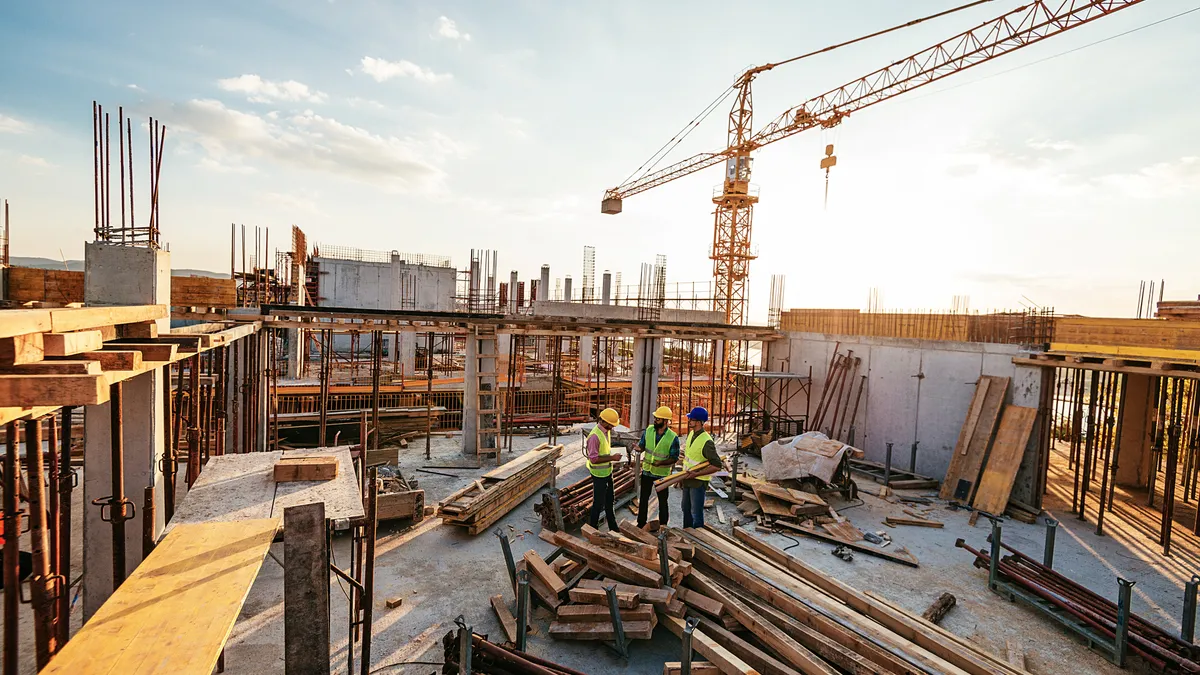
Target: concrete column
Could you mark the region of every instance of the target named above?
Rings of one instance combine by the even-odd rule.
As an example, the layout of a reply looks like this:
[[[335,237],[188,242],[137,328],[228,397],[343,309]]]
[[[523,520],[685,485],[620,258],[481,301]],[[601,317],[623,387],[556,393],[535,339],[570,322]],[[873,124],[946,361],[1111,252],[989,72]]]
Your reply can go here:
[[[581,336],[579,339],[579,349],[578,374],[582,377],[587,377],[593,364],[594,354],[594,342],[595,338],[592,336]]]
[[[564,278],[563,293],[563,300],[567,302],[571,302],[572,298],[572,279],[569,275]]]
[[[300,379],[304,350],[306,346],[305,333],[302,329],[293,328],[285,330],[285,379]],[[298,263],[295,267],[295,273],[300,281],[296,284],[298,293],[292,304],[298,306],[303,306],[305,302],[304,296],[305,288],[303,281],[305,277],[305,266]]]
[[[416,371],[415,361],[417,334],[409,332],[402,332],[389,336],[385,334],[385,342],[389,343],[389,354],[394,354],[405,377],[412,377]],[[421,340],[425,339],[422,333]]]
[[[538,300],[552,300],[550,292],[550,265],[542,265],[540,275],[538,294]]]
[[[254,385],[257,389],[257,408],[254,412],[254,421],[258,451],[267,451],[269,439],[269,425],[268,421],[269,401],[269,375],[270,365],[268,361],[268,331],[262,329],[251,338],[257,341],[260,356],[254,379]]]
[[[1121,426],[1120,449],[1117,458],[1116,483],[1120,485],[1142,487],[1147,486],[1151,470],[1151,445],[1150,432],[1154,409],[1153,388],[1150,375],[1138,374],[1127,374],[1128,382],[1121,411]]]
[[[601,304],[606,305],[611,304],[612,286],[612,276],[610,271],[603,271],[602,280]]]
[[[517,271],[513,270],[510,274],[509,291],[509,300],[508,313],[512,314],[516,314],[518,306],[517,303],[517,292],[519,280]]]
[[[162,373],[154,370],[123,382],[123,435],[125,496],[137,505],[137,516],[126,523],[126,573],[131,573],[141,561],[142,541],[141,515],[145,489],[150,486],[157,486],[155,532],[157,537],[164,525],[161,462],[165,446],[163,411]],[[85,470],[83,482],[84,521],[83,526],[85,575],[83,583],[85,621],[89,618],[112,593],[112,525],[101,520],[101,507],[91,505],[92,500],[112,495],[110,403],[85,407]],[[85,246],[84,300],[89,305],[170,304],[170,254],[165,251],[92,242]],[[169,333],[170,319],[159,319],[159,333]]]
[[[495,449],[479,448],[478,432],[481,421],[485,427],[496,427],[495,415],[479,415],[480,383],[486,390],[497,391],[497,381],[494,375],[480,379],[479,374],[480,355],[497,354],[497,337],[494,333],[480,335],[477,328],[476,333],[469,336],[467,341],[463,404],[463,454],[472,456],[495,451]],[[499,367],[495,359],[482,360],[485,368]]]
[[[658,406],[658,383],[662,368],[663,352],[663,341],[659,338],[635,338],[634,343],[634,361],[633,365],[630,419],[625,423],[632,429],[639,429],[649,425],[652,413]]]

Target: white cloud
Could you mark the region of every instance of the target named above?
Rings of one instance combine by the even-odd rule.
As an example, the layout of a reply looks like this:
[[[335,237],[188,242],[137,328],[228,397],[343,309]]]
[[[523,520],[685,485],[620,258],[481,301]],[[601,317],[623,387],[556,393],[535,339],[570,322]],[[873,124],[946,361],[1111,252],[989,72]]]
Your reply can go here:
[[[129,89],[139,92],[145,92],[145,89],[134,83],[129,84],[125,86]]]
[[[325,93],[310,89],[307,85],[293,80],[279,81],[266,80],[255,74],[245,74],[238,77],[218,80],[218,86],[225,91],[237,92],[246,94],[251,102],[263,103],[275,101],[302,101],[314,103],[323,103],[327,98]]]
[[[381,103],[372,99],[368,99],[359,97],[351,97],[345,101],[350,107],[377,110],[383,110],[387,107]]]
[[[452,79],[452,74],[446,73],[436,73],[431,70],[406,60],[394,62],[367,56],[361,60],[361,71],[379,82],[383,82],[396,77],[410,77],[418,81],[434,83]]]
[[[435,26],[438,37],[459,41],[470,41],[471,37],[469,33],[461,32],[457,27],[456,22],[445,16],[440,16]]]
[[[270,204],[281,209],[289,211],[300,211],[318,215],[324,214],[317,205],[315,200],[304,196],[286,193],[270,192],[263,195],[263,199]]]
[[[244,165],[246,159],[263,159],[294,168],[335,174],[401,191],[418,192],[437,192],[444,189],[445,172],[438,166],[446,159],[464,154],[466,147],[435,131],[418,138],[379,135],[309,111],[276,119],[232,109],[215,100],[193,100],[186,103],[172,105],[170,110],[157,111],[156,115],[174,121],[174,128],[186,133],[203,149],[213,163],[227,167]]]
[[[26,155],[21,155],[17,158],[19,162],[26,165],[41,169],[47,169],[54,168],[56,165],[41,157]]]
[[[253,167],[235,163],[225,163],[219,162],[210,157],[202,157],[196,166],[217,173],[225,173],[240,174],[244,175],[257,173],[257,169]]]
[[[1042,139],[1040,140],[1030,140],[1025,144],[1030,148],[1037,150],[1049,150],[1063,152],[1076,149],[1076,145],[1068,141],[1054,141]]]
[[[16,118],[0,114],[0,133],[24,133],[32,129],[31,125]]]

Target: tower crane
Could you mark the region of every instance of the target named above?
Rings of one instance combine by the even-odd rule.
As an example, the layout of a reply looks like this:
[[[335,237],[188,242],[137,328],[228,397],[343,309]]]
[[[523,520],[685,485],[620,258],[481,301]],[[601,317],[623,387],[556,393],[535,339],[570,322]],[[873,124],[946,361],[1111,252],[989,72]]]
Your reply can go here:
[[[726,92],[735,96],[727,126],[727,147],[717,151],[698,154],[656,171],[653,165],[604,193],[601,209],[602,214],[620,214],[624,199],[717,164],[725,163],[725,177],[719,193],[712,196],[715,207],[711,258],[715,285],[714,311],[723,312],[729,325],[744,325],[749,262],[754,259],[751,247],[753,205],[759,201],[757,187],[750,184],[753,151],[809,129],[837,127],[850,114],[1139,3],[1144,0],[1041,0],[1027,3],[989,21],[784,111],[756,132],[752,128],[753,107],[752,84],[758,75],[804,56],[746,69]],[[820,166],[827,171],[837,162],[829,145]],[[896,29],[888,29],[850,41],[858,41]],[[932,15],[940,17],[958,9]],[[980,4],[976,1],[957,9]]]

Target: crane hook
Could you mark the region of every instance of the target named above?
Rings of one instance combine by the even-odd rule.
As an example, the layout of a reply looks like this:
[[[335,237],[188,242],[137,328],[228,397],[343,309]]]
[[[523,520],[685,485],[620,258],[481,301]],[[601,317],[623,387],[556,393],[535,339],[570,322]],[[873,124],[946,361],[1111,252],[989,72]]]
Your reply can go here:
[[[825,189],[824,206],[827,210],[828,198],[829,176],[830,169],[837,164],[837,158],[834,154],[834,144],[827,144],[825,150],[825,157],[820,160],[820,168],[825,169]]]

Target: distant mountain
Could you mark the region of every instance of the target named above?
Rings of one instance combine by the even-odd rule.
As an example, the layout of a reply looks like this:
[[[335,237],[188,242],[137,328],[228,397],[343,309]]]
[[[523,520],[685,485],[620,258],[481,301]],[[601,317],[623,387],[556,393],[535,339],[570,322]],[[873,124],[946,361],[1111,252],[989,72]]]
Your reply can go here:
[[[64,268],[64,261],[37,257],[10,256],[10,262],[12,266],[55,270],[84,271],[84,261],[78,260],[66,260]],[[190,268],[177,268],[172,270],[172,276],[197,276],[213,278],[229,278],[230,274]]]

